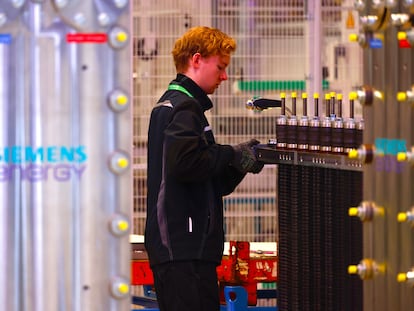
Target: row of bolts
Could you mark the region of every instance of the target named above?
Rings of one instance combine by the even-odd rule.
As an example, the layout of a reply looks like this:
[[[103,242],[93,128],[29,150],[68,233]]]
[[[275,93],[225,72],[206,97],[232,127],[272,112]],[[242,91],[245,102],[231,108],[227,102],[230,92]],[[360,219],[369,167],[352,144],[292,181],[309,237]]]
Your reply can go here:
[[[307,110],[308,106],[306,93],[302,93],[302,99],[303,115],[297,118],[296,111],[297,99],[296,92],[292,92],[291,97],[292,104],[291,111],[291,115],[286,116],[286,94],[281,92],[281,113],[276,122],[276,133],[277,139],[275,143],[278,148],[282,148],[339,153],[347,153],[356,148],[362,143],[362,133],[364,129],[364,121],[361,117],[357,122],[354,117],[354,101],[359,97],[355,91],[351,93],[349,99],[349,118],[343,118],[342,113],[342,94],[329,93],[325,95],[325,117],[319,117],[319,93],[313,94],[314,104],[314,114],[312,118],[307,115]]]
[[[379,275],[384,275],[386,271],[386,263],[380,263],[370,258],[364,258],[356,265],[352,265],[348,266],[348,273],[352,275],[359,275],[360,279],[366,280],[371,279]],[[348,211],[349,216],[359,217],[361,221],[365,223],[373,221],[376,217],[384,217],[385,213],[384,207],[378,205],[372,201],[362,201],[358,207],[351,207]],[[396,280],[400,283],[406,283],[410,286],[414,287],[414,266],[412,269],[406,272],[401,272],[397,274]],[[409,211],[399,212],[397,216],[397,221],[400,223],[410,223],[414,228],[414,205]]]

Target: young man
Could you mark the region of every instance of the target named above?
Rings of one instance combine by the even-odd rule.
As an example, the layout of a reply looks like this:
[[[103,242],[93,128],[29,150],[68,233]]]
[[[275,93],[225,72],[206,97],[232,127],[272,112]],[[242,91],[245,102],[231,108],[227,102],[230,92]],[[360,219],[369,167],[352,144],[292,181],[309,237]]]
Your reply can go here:
[[[221,262],[224,242],[223,217],[223,204],[222,197],[231,193],[248,172],[259,173],[264,165],[257,161],[252,147],[260,142],[253,139],[248,142],[234,146],[217,144],[204,113],[213,106],[207,94],[211,94],[219,87],[220,83],[228,78],[226,70],[236,46],[234,39],[217,29],[206,27],[196,27],[191,29],[176,41],[172,53],[177,71],[177,75],[152,111],[148,134],[148,145],[147,214],[145,236],[145,244],[153,272],[158,303],[161,311],[219,311],[219,295],[216,268]]]

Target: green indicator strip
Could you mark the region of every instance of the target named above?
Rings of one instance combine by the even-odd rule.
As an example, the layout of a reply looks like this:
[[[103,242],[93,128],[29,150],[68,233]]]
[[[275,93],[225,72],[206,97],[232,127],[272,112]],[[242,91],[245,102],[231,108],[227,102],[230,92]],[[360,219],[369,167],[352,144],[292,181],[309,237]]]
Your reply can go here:
[[[238,89],[241,91],[284,91],[289,90],[302,91],[306,91],[306,84],[305,80],[276,80],[272,81],[268,80],[254,80],[252,81],[238,81]],[[323,79],[322,84],[323,91],[329,89],[329,81]]]

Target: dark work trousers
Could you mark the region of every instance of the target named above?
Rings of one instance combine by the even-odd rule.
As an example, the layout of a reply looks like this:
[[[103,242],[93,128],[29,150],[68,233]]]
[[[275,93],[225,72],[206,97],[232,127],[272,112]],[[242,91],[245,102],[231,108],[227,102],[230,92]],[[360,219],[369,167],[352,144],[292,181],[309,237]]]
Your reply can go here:
[[[154,278],[155,291],[160,311],[218,311],[220,308],[218,283],[215,263],[202,261],[179,261],[158,265],[152,267]]]

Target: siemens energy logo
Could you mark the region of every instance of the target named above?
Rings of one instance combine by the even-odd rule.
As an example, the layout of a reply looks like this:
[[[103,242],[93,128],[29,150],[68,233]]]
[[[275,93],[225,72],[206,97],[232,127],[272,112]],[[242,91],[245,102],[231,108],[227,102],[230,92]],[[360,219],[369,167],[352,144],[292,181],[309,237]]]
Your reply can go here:
[[[88,158],[85,146],[43,146],[39,147],[25,146],[9,146],[7,147],[0,147],[0,182],[8,182],[14,180],[19,180],[31,182],[36,182],[52,180],[63,182],[74,179],[79,181],[86,168],[86,162]]]

